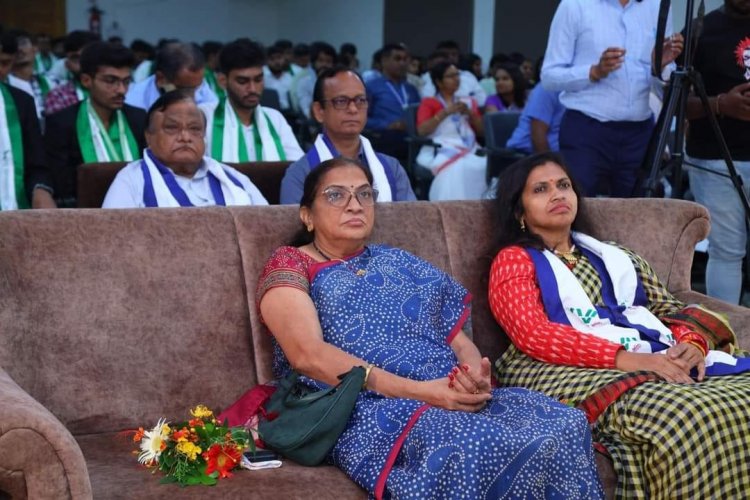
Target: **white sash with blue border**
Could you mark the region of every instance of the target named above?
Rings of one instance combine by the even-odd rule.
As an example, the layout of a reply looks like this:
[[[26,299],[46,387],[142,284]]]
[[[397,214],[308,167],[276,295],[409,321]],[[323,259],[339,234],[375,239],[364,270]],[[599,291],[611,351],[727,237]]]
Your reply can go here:
[[[627,253],[616,247],[602,242],[582,233],[574,232],[572,236],[574,243],[587,255],[597,271],[602,282],[603,307],[596,307],[591,301],[575,275],[552,251],[527,249],[534,262],[545,310],[552,321],[569,325],[577,330],[624,346],[627,351],[645,353],[656,352],[665,353],[668,348],[676,344],[673,334],[663,323],[646,308],[646,297],[634,266]],[[724,352],[711,350],[706,358],[707,375],[718,375],[741,372],[750,369],[750,358],[738,359]]]

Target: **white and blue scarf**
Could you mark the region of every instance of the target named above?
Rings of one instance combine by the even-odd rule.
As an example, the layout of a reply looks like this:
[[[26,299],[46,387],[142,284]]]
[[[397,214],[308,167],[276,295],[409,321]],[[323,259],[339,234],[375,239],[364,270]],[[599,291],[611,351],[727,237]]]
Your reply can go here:
[[[144,179],[144,186],[143,199],[145,207],[190,207],[194,206],[183,189],[178,185],[173,172],[154,157],[150,150],[145,149],[141,163],[141,169]],[[210,188],[217,206],[251,205],[252,201],[250,196],[245,190],[239,180],[226,171],[220,163],[208,157],[204,157],[203,161],[208,167],[208,179]]]
[[[643,286],[627,253],[618,248],[581,233],[572,233],[573,240],[594,267],[602,283],[603,306],[594,305],[573,273],[553,252],[546,250],[526,249],[534,262],[544,307],[551,321],[571,326],[577,330],[622,345],[630,352],[652,353],[663,352],[677,343],[669,328],[647,309],[648,301]],[[750,370],[750,358],[736,358],[724,352],[711,350],[706,357],[706,374],[716,376]]]
[[[378,190],[378,202],[384,202],[393,201],[393,196],[397,192],[395,179],[392,172],[386,167],[387,161],[378,153],[374,151],[368,139],[360,135],[360,139],[367,164],[373,176],[373,187]],[[320,133],[316,139],[313,146],[306,155],[311,170],[315,168],[322,162],[337,157],[341,156],[331,141],[325,133]]]

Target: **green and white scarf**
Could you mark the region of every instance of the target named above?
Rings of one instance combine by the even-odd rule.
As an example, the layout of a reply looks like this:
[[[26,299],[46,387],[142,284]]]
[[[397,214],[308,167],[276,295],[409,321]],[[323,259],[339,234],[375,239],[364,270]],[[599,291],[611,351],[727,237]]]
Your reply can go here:
[[[34,61],[34,73],[38,75],[42,75],[48,72],[52,68],[53,63],[57,61],[57,58],[52,54],[45,56],[40,53],[36,53]]]
[[[24,159],[23,140],[20,119],[14,100],[6,84],[0,82],[0,210],[10,210],[30,208],[25,191],[24,178]]]
[[[79,143],[84,163],[124,161],[132,161],[138,158],[139,148],[122,110],[116,110],[113,115],[113,123],[109,130],[105,130],[103,123],[91,105],[89,99],[85,99],[81,104],[77,115],[76,126]]]
[[[242,125],[233,107],[227,104],[227,99],[221,99],[218,104],[213,114],[213,124],[208,127],[211,156],[215,159],[225,162],[272,161],[285,161],[286,157],[279,135],[269,118],[260,105],[255,108],[252,128],[254,143],[255,158],[251,160],[249,156]]]
[[[216,95],[220,99],[225,98],[226,94],[225,90],[219,85],[216,77],[215,72],[208,67],[204,67],[204,79],[209,87]]]

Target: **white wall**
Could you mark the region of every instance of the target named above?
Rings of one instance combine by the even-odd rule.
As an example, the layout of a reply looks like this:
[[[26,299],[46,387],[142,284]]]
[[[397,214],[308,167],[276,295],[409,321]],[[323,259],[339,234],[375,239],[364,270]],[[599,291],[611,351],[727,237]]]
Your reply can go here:
[[[226,42],[245,35],[268,45],[280,38],[287,38],[295,42],[327,41],[337,48],[344,42],[352,42],[358,45],[360,62],[368,68],[372,53],[383,45],[383,24],[384,0],[97,0],[98,7],[103,10],[103,34],[110,37],[112,22],[117,21],[125,44],[139,37],[151,43],[165,37],[198,42],[213,40]],[[67,26],[69,31],[75,29],[88,29],[88,16],[89,0],[67,0]]]
[[[97,4],[103,11],[103,34],[109,37],[113,21],[117,21],[126,44],[138,37],[153,43],[164,36],[199,42],[207,40],[230,41],[241,36],[248,36],[268,45],[281,37],[297,42],[309,42],[322,39],[338,48],[342,42],[352,42],[358,45],[360,62],[364,68],[369,67],[371,54],[383,44],[384,0],[97,0]],[[486,65],[492,54],[495,26],[494,10],[500,8],[502,13],[515,6],[505,3],[519,0],[474,0],[473,51],[480,55]],[[67,0],[67,30],[87,29],[90,0]],[[533,11],[525,24],[528,40],[513,40],[514,48],[523,49],[533,41],[546,40],[547,25],[539,26],[533,22]],[[687,0],[672,0],[675,30],[682,29]],[[707,12],[722,5],[724,0],[706,0]],[[526,2],[532,12],[534,3]],[[696,9],[700,0],[695,0]]]
[[[472,52],[482,57],[483,71],[487,70],[491,58],[493,54],[494,40],[495,8],[495,0],[474,0],[474,9],[473,16],[474,22],[473,27]]]
[[[687,0],[672,0],[672,11],[675,31],[680,30],[685,26],[685,17],[687,4]],[[724,4],[724,0],[705,0],[705,12],[707,13],[720,7]],[[700,0],[694,0],[694,10],[697,11]]]
[[[350,42],[357,44],[361,69],[369,68],[372,53],[383,45],[384,17],[384,0],[277,0],[277,4],[282,12],[278,29],[279,37],[308,42],[320,40],[330,43],[338,50],[341,43]]]

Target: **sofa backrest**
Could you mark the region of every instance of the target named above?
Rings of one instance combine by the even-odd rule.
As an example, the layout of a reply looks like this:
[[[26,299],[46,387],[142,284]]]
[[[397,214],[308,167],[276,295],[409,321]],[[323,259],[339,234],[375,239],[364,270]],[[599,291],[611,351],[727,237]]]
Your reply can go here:
[[[153,424],[160,417],[181,418],[197,402],[224,409],[253,384],[271,379],[271,339],[259,321],[255,305],[255,288],[264,264],[275,248],[288,242],[301,226],[295,206],[182,209],[33,211],[0,213],[0,366],[22,387],[57,416],[74,434],[111,431]],[[493,256],[490,202],[409,203],[379,204],[373,241],[405,248],[455,276],[473,295],[472,327],[479,350],[494,360],[508,344],[487,307],[487,273]],[[667,200],[591,200],[595,236],[619,241],[644,255],[671,290],[688,290],[693,245],[707,234],[707,213],[698,205]]]
[[[241,394],[237,385],[248,386],[256,381],[249,345],[240,341],[251,336],[236,231],[231,215],[224,210],[185,209],[181,210],[91,210],[4,212],[0,214],[0,318],[1,332],[0,364],[18,384],[49,409],[74,433],[101,432],[146,425],[159,416],[182,417],[189,406],[199,403],[224,404]]]

